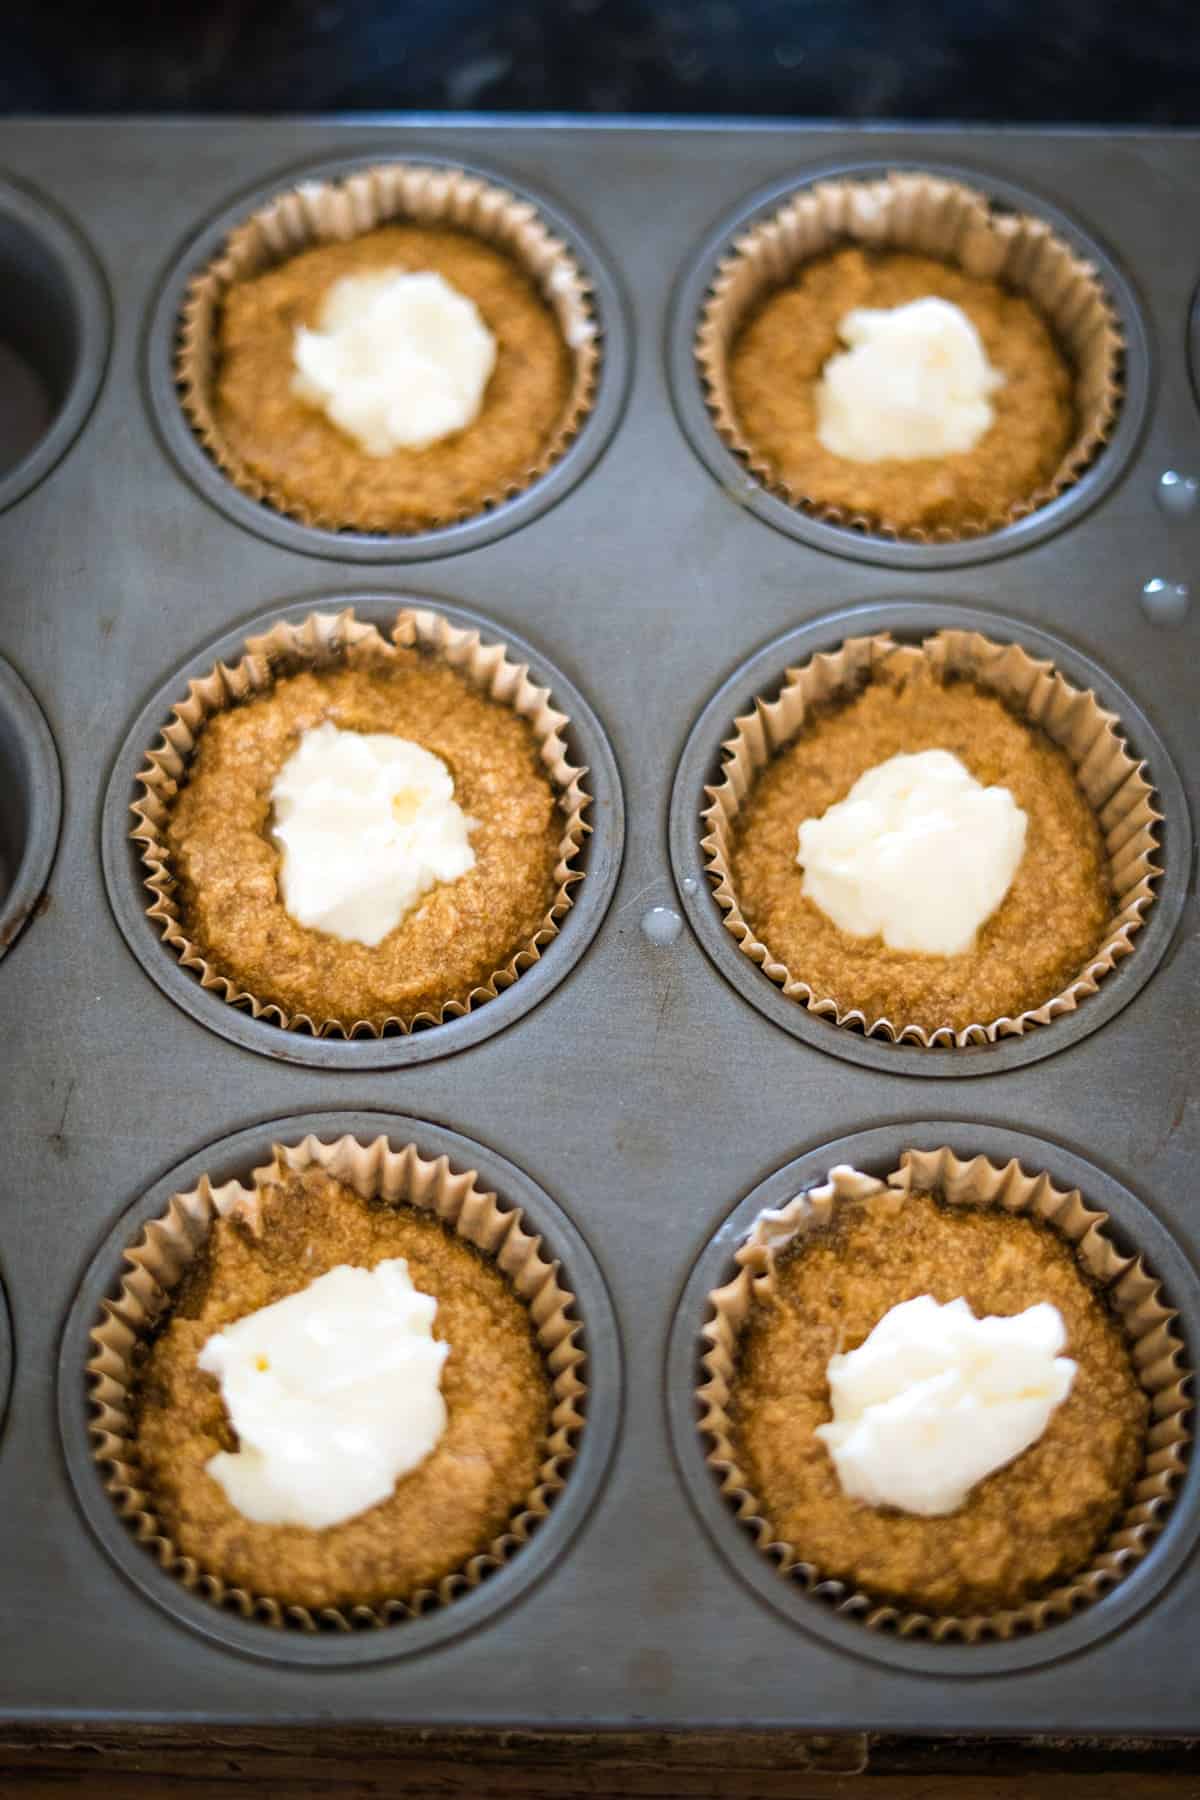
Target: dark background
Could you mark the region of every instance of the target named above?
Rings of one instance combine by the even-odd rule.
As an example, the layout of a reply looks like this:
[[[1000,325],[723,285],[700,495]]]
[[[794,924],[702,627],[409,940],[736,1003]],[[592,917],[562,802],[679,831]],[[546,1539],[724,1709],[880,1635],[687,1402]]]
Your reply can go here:
[[[162,0],[160,4],[0,1],[0,112],[288,112],[451,110],[613,112],[892,119],[1200,125],[1200,0],[721,0],[529,0],[516,4],[453,0]]]

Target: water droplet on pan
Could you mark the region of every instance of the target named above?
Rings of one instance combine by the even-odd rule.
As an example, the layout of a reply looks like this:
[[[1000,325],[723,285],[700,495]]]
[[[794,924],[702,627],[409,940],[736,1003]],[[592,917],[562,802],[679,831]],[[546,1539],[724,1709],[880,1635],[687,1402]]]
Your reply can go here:
[[[1175,582],[1159,578],[1152,578],[1144,584],[1141,595],[1141,607],[1146,616],[1153,624],[1167,627],[1180,624],[1186,616],[1189,608],[1190,596],[1188,585],[1183,582]]]
[[[685,877],[681,884],[683,892],[689,896],[695,894],[698,890],[698,883],[694,877]]]
[[[1177,518],[1189,516],[1200,507],[1200,478],[1168,468],[1159,478],[1156,489],[1156,494],[1160,508],[1167,516]]]
[[[643,915],[640,922],[642,931],[651,942],[659,946],[669,946],[679,937],[683,923],[681,916],[672,909],[664,906],[656,906],[647,910]]]

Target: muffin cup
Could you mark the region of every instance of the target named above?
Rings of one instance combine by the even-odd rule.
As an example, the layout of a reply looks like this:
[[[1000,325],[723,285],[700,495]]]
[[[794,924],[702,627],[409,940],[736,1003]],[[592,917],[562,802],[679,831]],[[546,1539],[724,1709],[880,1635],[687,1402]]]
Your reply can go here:
[[[697,1389],[700,1429],[710,1446],[706,1459],[735,1515],[782,1574],[870,1630],[939,1642],[1008,1641],[1065,1619],[1111,1590],[1145,1556],[1163,1525],[1185,1469],[1190,1379],[1176,1317],[1139,1257],[1121,1254],[1111,1239],[1108,1214],[1087,1207],[1079,1191],[1057,1189],[1046,1174],[1030,1175],[1014,1160],[1001,1167],[981,1155],[964,1162],[947,1148],[904,1151],[898,1168],[881,1181],[843,1164],[832,1169],[825,1184],[798,1195],[783,1208],[760,1214],[735,1256],[737,1275],[709,1295],[710,1316],[703,1328],[702,1382]],[[883,1602],[803,1560],[801,1547],[776,1540],[736,1459],[729,1406],[736,1389],[739,1339],[756,1301],[773,1293],[779,1252],[828,1224],[839,1206],[893,1189],[897,1205],[911,1192],[932,1192],[949,1205],[991,1207],[1039,1221],[1065,1238],[1123,1326],[1135,1373],[1151,1404],[1142,1470],[1112,1531],[1087,1568],[1045,1594],[992,1614],[934,1615]]]
[[[722,778],[705,790],[709,803],[702,812],[704,862],[726,925],[741,949],[787,996],[838,1025],[925,1048],[968,1047],[1018,1035],[1074,1010],[1134,947],[1134,939],[1154,898],[1160,812],[1143,764],[1135,762],[1121,736],[1117,716],[1102,709],[1093,693],[1072,687],[1045,659],[1036,659],[1018,645],[996,643],[975,630],[943,629],[915,646],[900,646],[886,633],[846,640],[835,652],[817,654],[799,668],[788,669],[776,699],[757,698],[754,711],[738,717],[724,748]],[[741,807],[772,756],[793,741],[811,717],[856,695],[884,659],[895,654],[927,659],[941,675],[970,679],[1002,699],[1016,715],[1044,732],[1069,755],[1077,781],[1097,817],[1107,853],[1114,908],[1100,946],[1066,989],[1018,1016],[969,1023],[957,1030],[949,1023],[932,1030],[905,1020],[873,1019],[812,988],[757,938],[741,912],[731,869],[732,844]]]
[[[406,223],[458,229],[509,255],[527,275],[555,317],[572,361],[572,384],[561,418],[536,459],[519,478],[502,483],[467,510],[450,512],[436,523],[441,528],[486,512],[527,489],[556,463],[576,436],[595,399],[601,352],[587,276],[565,244],[548,229],[531,203],[494,184],[454,168],[390,163],[362,169],[338,181],[304,182],[273,197],[231,232],[217,258],[194,276],[188,286],[178,322],[175,368],[180,405],[195,435],[224,475],[243,493],[306,526],[328,530],[379,530],[368,522],[307,507],[254,473],[226,440],[216,417],[217,329],[223,301],[230,288],[322,243],[345,242],[387,224]],[[430,527],[389,528],[381,535],[414,536]]]
[[[1045,221],[1033,215],[995,208],[983,193],[949,177],[914,171],[890,173],[876,180],[829,179],[800,190],[777,211],[745,232],[717,269],[697,326],[694,349],[709,413],[719,436],[765,487],[799,509],[830,524],[914,543],[948,543],[985,535],[1037,511],[1071,487],[1098,456],[1113,432],[1121,402],[1124,343],[1118,317],[1095,267],[1075,253]],[[1074,370],[1075,431],[1054,477],[1018,503],[960,527],[898,528],[884,518],[849,513],[793,489],[742,431],[732,401],[728,363],[735,340],[758,302],[790,279],[805,262],[850,243],[869,250],[920,252],[960,267],[968,274],[993,280],[1028,298],[1045,318]]]
[[[275,1145],[272,1163],[253,1171],[248,1186],[235,1181],[214,1188],[205,1176],[193,1190],[173,1196],[165,1214],[147,1224],[139,1241],[125,1252],[129,1267],[117,1299],[105,1302],[90,1335],[91,1449],[106,1491],[138,1542],[188,1590],[243,1617],[277,1627],[345,1632],[394,1624],[444,1605],[477,1586],[527,1542],[567,1480],[584,1422],[587,1388],[574,1296],[561,1282],[559,1264],[543,1255],[540,1238],[526,1230],[520,1209],[506,1210],[472,1171],[454,1170],[445,1156],[428,1161],[411,1144],[396,1152],[383,1135],[366,1145],[347,1135],[326,1144],[311,1134],[294,1146]],[[396,1596],[380,1606],[311,1609],[232,1586],[185,1554],[165,1535],[141,1478],[135,1439],[135,1361],[218,1217],[239,1218],[259,1230],[264,1187],[306,1168],[318,1168],[349,1186],[364,1200],[409,1205],[435,1216],[499,1267],[527,1306],[551,1385],[550,1431],[537,1485],[501,1535],[435,1586]]]
[[[465,998],[450,998],[435,1011],[377,1021],[310,1018],[248,992],[214,967],[183,928],[166,828],[206,722],[217,713],[271,689],[275,681],[302,671],[347,666],[368,670],[388,664],[388,643],[379,631],[348,608],[336,614],[314,612],[298,623],[280,620],[267,633],[246,640],[245,655],[234,666],[219,663],[205,678],[190,681],[187,698],[179,702],[137,778],[142,793],[130,806],[137,823],[129,834],[139,846],[151,902],[146,912],[183,965],[197,974],[202,987],[284,1029],[351,1038],[434,1025],[467,1013],[505,989],[540,958],[572,904],[572,890],[583,872],[573,866],[591,829],[585,817],[591,799],[583,784],[588,770],[572,764],[563,732],[570,721],[552,706],[550,691],[532,682],[526,665],[511,661],[502,643],[483,643],[479,632],[458,627],[436,611],[420,608],[401,609],[390,632],[393,643],[441,658],[489,698],[511,707],[530,724],[565,820],[555,872],[556,894],[535,935]]]

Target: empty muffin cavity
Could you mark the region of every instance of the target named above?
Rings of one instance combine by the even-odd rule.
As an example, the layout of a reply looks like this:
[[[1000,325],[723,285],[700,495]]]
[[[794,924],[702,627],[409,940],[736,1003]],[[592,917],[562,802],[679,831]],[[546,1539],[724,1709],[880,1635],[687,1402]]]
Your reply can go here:
[[[67,448],[87,416],[102,376],[108,329],[107,300],[91,256],[67,222],[24,190],[0,181],[0,509],[21,497],[47,473]]]

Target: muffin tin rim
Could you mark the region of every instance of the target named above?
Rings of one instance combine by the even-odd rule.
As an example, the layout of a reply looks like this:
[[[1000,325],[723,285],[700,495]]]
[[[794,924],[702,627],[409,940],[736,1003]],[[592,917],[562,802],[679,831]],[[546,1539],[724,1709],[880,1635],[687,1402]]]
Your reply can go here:
[[[935,159],[873,159],[818,161],[753,191],[721,216],[677,276],[668,305],[667,375],[675,413],[686,440],[708,473],[740,505],[763,522],[810,547],[850,560],[901,570],[928,572],[989,562],[1028,549],[1089,512],[1125,475],[1144,434],[1156,362],[1148,322],[1133,285],[1112,254],[1081,222],[1038,193],[987,171]],[[967,184],[1004,207],[1042,218],[1074,249],[1095,265],[1118,315],[1124,335],[1124,367],[1121,402],[1114,432],[1095,462],[1061,495],[1019,520],[979,536],[946,543],[912,543],[837,525],[810,515],[764,486],[721,439],[710,415],[694,353],[696,326],[716,269],[740,233],[776,212],[789,198],[826,179],[879,179],[888,173],[912,171]]]
[[[810,1046],[868,1068],[904,1075],[961,1078],[996,1074],[1037,1061],[1082,1040],[1117,1015],[1149,981],[1167,955],[1186,902],[1192,865],[1192,828],[1184,786],[1163,740],[1142,709],[1106,670],[1068,642],[1012,615],[934,597],[857,603],[821,615],[770,640],[738,665],[704,705],[687,737],[671,790],[668,831],[672,870],[685,914],[705,951],[722,976],[764,1016]],[[1048,658],[1070,681],[1091,689],[1116,716],[1119,729],[1137,759],[1146,761],[1163,822],[1158,829],[1162,873],[1132,950],[1071,1013],[986,1045],[941,1050],[890,1042],[835,1025],[784,994],[735,942],[714,896],[701,846],[704,787],[718,777],[722,746],[735,720],[760,694],[776,691],[785,669],[852,636],[891,630],[901,642],[931,636],[944,626],[976,630],[998,641],[1013,641]]]
[[[624,844],[624,800],[619,770],[608,736],[595,712],[564,673],[528,641],[493,618],[432,595],[372,590],[320,593],[301,600],[284,601],[209,640],[157,686],[124,735],[105,785],[101,817],[101,860],[109,906],[128,947],[159,990],[195,1020],[231,1042],[284,1063],[349,1071],[394,1069],[431,1061],[478,1043],[520,1019],[564,980],[589,948],[606,915],[620,874]],[[584,843],[584,878],[573,887],[573,902],[539,959],[505,990],[457,1018],[406,1034],[352,1038],[321,1037],[271,1024],[224,1000],[185,968],[147,914],[149,902],[139,848],[130,836],[136,777],[189,681],[242,651],[247,637],[281,619],[299,620],[314,611],[352,608],[359,618],[386,625],[406,606],[428,607],[512,651],[550,691],[552,703],[568,716],[567,738],[588,770],[585,782],[591,801],[585,818],[592,828]]]
[[[629,305],[614,267],[594,238],[538,189],[510,176],[502,166],[459,159],[445,152],[380,144],[380,148],[290,164],[209,214],[175,249],[150,301],[142,361],[143,391],[157,439],[178,473],[205,499],[236,524],[279,547],[330,560],[368,565],[395,565],[439,559],[489,544],[539,517],[568,494],[604,454],[624,412],[633,374],[633,337]],[[188,284],[197,270],[212,261],[228,234],[254,210],[301,180],[334,181],[379,164],[397,162],[435,169],[452,168],[504,188],[530,205],[573,254],[587,280],[602,343],[594,400],[572,441],[554,464],[530,485],[499,505],[446,526],[407,534],[336,531],[305,524],[242,492],[213,462],[189,425],[178,397],[175,374],[175,348],[178,322]]]
[[[22,460],[0,478],[0,514],[16,503],[49,475],[74,442],[90,416],[105,375],[111,343],[112,305],[97,257],[75,222],[55,204],[31,187],[6,174],[0,177],[0,216],[9,215],[43,244],[71,290],[78,324],[79,339],[74,372],[66,394],[44,436]]]
[[[28,765],[29,823],[21,856],[8,891],[0,901],[0,960],[4,957],[36,913],[50,875],[57,848],[62,816],[62,779],[57,750],[48,723],[35,696],[13,666],[0,655],[0,711],[8,717]]]
[[[56,1406],[59,1434],[75,1500],[92,1534],[119,1572],[149,1600],[185,1626],[228,1650],[300,1670],[349,1669],[430,1651],[485,1624],[518,1600],[558,1562],[589,1516],[604,1486],[620,1427],[624,1395],[623,1352],[616,1314],[602,1270],[586,1239],[563,1206],[517,1164],[476,1139],[435,1122],[385,1110],[334,1108],[285,1115],[253,1124],[209,1143],[170,1168],[121,1211],[90,1257],[74,1290],[61,1334],[56,1366]],[[354,1634],[309,1634],[242,1619],[189,1592],[139,1544],[105,1490],[89,1437],[91,1406],[86,1375],[90,1333],[103,1298],[115,1292],[124,1271],[123,1254],[145,1222],[161,1214],[173,1193],[189,1190],[203,1174],[243,1178],[268,1159],[273,1142],[297,1142],[310,1133],[324,1139],[344,1135],[413,1143],[424,1156],[448,1155],[454,1168],[471,1168],[542,1237],[550,1256],[560,1259],[576,1301],[586,1352],[587,1398],[584,1429],[565,1486],[527,1544],[472,1592],[395,1626]]]
[[[872,1174],[894,1169],[904,1149],[948,1147],[961,1157],[983,1154],[999,1165],[1015,1157],[1028,1172],[1042,1171],[1108,1213],[1122,1240],[1146,1259],[1178,1315],[1178,1328],[1192,1367],[1200,1340],[1200,1280],[1193,1262],[1160,1216],[1118,1178],[1059,1142],[1006,1126],[957,1120],[900,1120],[849,1133],[804,1150],[754,1185],[723,1218],[695,1258],[679,1295],[668,1333],[664,1381],[665,1408],[675,1467],[695,1514],[715,1548],[738,1579],[795,1626],[862,1660],[925,1676],[996,1676],[1023,1672],[1080,1653],[1121,1629],[1160,1597],[1191,1556],[1200,1526],[1200,1456],[1197,1452],[1194,1396],[1187,1467],[1162,1529],[1146,1556],[1098,1602],[1045,1629],[1007,1642],[948,1645],[891,1637],[837,1613],[782,1575],[741,1526],[707,1462],[695,1399],[708,1294],[730,1275],[734,1252],[759,1213],[824,1180],[831,1166],[847,1162]]]

